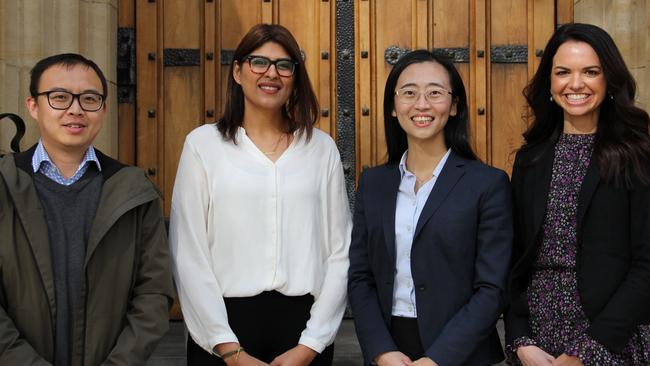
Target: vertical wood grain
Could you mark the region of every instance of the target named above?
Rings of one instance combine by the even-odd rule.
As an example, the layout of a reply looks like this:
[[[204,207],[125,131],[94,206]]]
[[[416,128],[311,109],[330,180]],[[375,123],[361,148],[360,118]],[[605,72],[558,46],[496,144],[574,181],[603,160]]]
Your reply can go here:
[[[487,157],[489,116],[485,111],[490,104],[490,99],[488,94],[489,86],[489,80],[488,76],[490,64],[489,59],[489,48],[488,44],[489,34],[489,13],[486,0],[477,0],[471,2],[471,9],[470,14],[473,21],[470,24],[470,31],[471,43],[470,52],[470,69],[471,71],[468,91],[469,97],[470,118],[473,138],[472,141],[476,153],[482,161],[487,161]],[[484,112],[480,114],[478,113],[480,107]],[[482,52],[482,57],[478,56],[478,51]]]
[[[376,63],[377,59],[376,55],[370,52],[374,48],[372,47],[371,16],[371,5],[369,1],[358,1],[355,9],[357,22],[355,42],[356,47],[355,51],[357,68],[357,72],[355,76],[356,86],[357,103],[355,107],[356,114],[356,144],[357,148],[356,155],[356,177],[358,177],[360,172],[364,166],[370,166],[374,164],[373,147],[376,136],[373,134],[374,130],[372,122],[382,118],[378,113],[378,104],[373,98],[374,87],[372,75],[373,68],[372,63]],[[370,114],[365,116],[360,112],[364,108],[368,108]],[[361,58],[361,52],[367,52],[367,57]]]
[[[491,104],[491,121],[488,133],[489,146],[488,163],[510,172],[515,150],[519,148],[522,142],[521,134],[526,129],[522,118],[525,102],[522,96],[521,92],[528,79],[528,63],[522,64],[507,63],[501,64],[492,63],[491,68],[490,84]],[[528,45],[528,2],[534,0],[491,0],[491,46]]]
[[[136,97],[136,106],[137,165],[147,172],[158,172],[158,113],[158,92],[159,88],[158,65],[161,59],[158,44],[158,9],[159,3],[154,3],[139,1],[136,5],[136,45],[136,66],[137,70],[136,82],[138,86]],[[160,188],[159,174],[149,174],[150,180]],[[157,114],[153,117],[149,117],[150,110]],[[151,53],[153,60],[148,59]]]
[[[136,116],[135,101],[132,103],[118,103],[118,158],[123,164],[136,165],[136,130],[135,126]],[[118,28],[135,28],[135,4],[134,0],[121,0],[118,4]]]
[[[165,214],[169,215],[171,196],[178,163],[185,137],[189,132],[203,123],[204,109],[204,77],[201,66],[165,66],[162,72],[164,89],[161,94],[162,102],[161,124],[163,132],[159,147],[164,147],[160,153],[163,158],[160,174],[163,178],[162,186]],[[165,1],[163,7],[164,13],[163,24],[163,47],[167,49],[185,48],[203,50],[204,19],[204,6],[202,0],[188,0],[184,1]],[[200,61],[202,65],[206,54],[201,52]]]

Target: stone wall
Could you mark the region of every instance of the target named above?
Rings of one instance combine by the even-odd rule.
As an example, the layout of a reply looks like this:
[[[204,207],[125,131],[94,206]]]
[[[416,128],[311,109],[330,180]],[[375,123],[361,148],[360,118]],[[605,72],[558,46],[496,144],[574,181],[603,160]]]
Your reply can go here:
[[[574,18],[576,22],[590,23],[602,27],[612,36],[624,57],[627,65],[636,79],[638,88],[637,99],[637,104],[646,110],[650,109],[650,43],[648,39],[650,32],[650,4],[645,0],[574,0]]]
[[[0,0],[0,112],[9,112],[21,115],[27,124],[27,133],[22,141],[21,148],[26,149],[38,140],[38,128],[26,111],[25,100],[29,93],[29,71],[38,60],[53,54],[65,52],[79,53],[95,61],[104,72],[109,82],[108,113],[102,132],[98,136],[95,144],[98,148],[112,156],[117,156],[117,111],[116,88],[116,58],[117,0]],[[9,151],[9,142],[15,131],[9,120],[1,120],[0,125],[0,151]]]

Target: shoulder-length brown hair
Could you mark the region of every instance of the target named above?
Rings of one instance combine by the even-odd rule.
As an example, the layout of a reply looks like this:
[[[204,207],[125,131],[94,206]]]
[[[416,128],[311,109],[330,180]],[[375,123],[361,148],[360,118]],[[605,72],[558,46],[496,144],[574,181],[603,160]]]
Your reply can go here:
[[[217,127],[224,139],[236,142],[237,129],[242,125],[244,113],[244,94],[241,86],[235,82],[233,75],[235,61],[241,66],[247,56],[267,42],[273,42],[282,46],[289,55],[297,64],[294,74],[294,87],[286,106],[282,111],[283,115],[287,121],[286,132],[292,132],[297,131],[301,134],[306,134],[307,140],[311,139],[313,124],[317,121],[319,106],[307,73],[302,53],[295,38],[285,27],[275,24],[259,24],[252,27],[239,43],[233,55],[233,60],[229,71],[224,112],[218,122]]]

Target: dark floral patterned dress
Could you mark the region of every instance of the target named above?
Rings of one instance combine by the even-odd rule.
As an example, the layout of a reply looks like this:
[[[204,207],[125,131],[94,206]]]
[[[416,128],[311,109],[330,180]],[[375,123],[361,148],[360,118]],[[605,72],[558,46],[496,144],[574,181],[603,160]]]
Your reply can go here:
[[[536,345],[548,353],[556,357],[564,353],[580,358],[585,365],[619,365],[623,366],[638,365],[650,365],[650,330],[647,325],[640,326],[621,353],[615,355],[585,333],[590,323],[582,309],[577,285],[576,262],[577,247],[576,234],[578,195],[589,164],[593,148],[595,135],[581,135],[563,134],[556,145],[552,174],[543,229],[543,238],[534,267],[532,278],[527,292],[532,338],[525,337],[517,338],[509,348],[509,359],[517,363],[517,357],[512,353],[517,347],[525,345]]]

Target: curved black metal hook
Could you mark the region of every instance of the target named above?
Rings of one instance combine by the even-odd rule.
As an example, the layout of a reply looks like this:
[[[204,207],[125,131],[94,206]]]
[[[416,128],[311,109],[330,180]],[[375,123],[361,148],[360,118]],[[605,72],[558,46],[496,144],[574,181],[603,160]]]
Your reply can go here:
[[[14,123],[16,128],[16,133],[12,139],[10,144],[11,148],[14,152],[20,152],[20,144],[19,146],[20,141],[25,134],[26,130],[25,124],[21,117],[15,114],[11,113],[0,113],[0,120],[7,118],[11,119]]]

